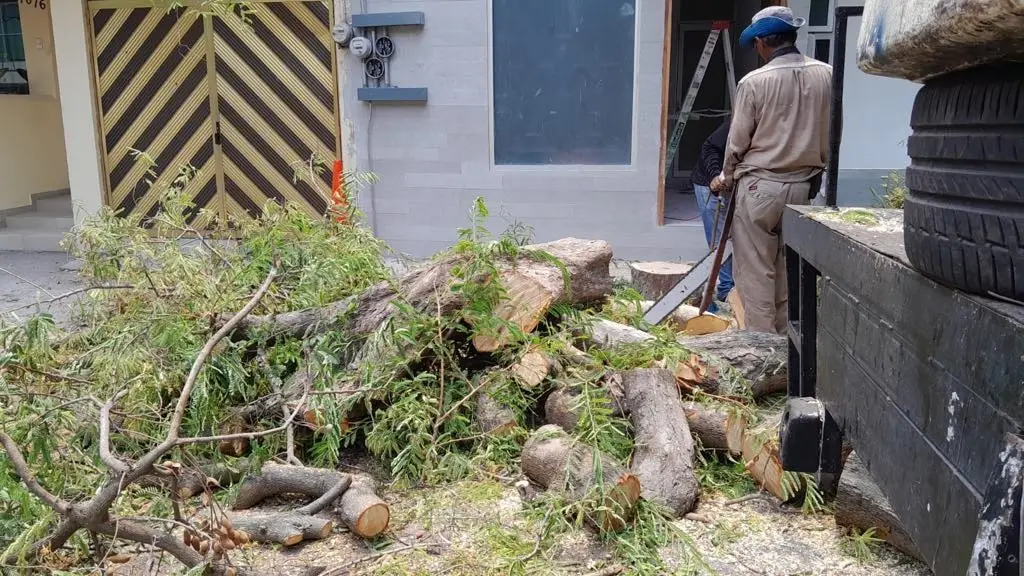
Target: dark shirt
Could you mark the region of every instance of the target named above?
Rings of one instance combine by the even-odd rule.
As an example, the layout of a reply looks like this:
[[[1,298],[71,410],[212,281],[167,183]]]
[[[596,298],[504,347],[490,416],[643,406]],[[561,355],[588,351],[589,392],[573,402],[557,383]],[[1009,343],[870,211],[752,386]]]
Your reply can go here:
[[[724,154],[730,127],[730,117],[726,119],[702,144],[697,163],[691,175],[691,180],[694,185],[709,186],[712,180],[721,173]]]

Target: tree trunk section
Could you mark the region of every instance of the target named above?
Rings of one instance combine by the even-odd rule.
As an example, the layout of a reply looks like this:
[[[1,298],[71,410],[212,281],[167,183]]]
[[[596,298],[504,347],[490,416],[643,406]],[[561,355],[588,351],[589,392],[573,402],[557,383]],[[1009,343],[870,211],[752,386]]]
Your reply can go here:
[[[271,463],[264,466],[263,470],[259,475],[247,477],[238,492],[233,509],[240,510],[251,508],[266,499],[281,494],[300,494],[317,499],[336,486],[345,475],[333,470],[275,464]],[[376,495],[374,484],[368,477],[353,477],[352,485],[341,495],[339,508],[343,511],[342,518],[349,529],[363,538],[373,538],[381,532],[374,532],[382,522],[385,529],[389,520],[389,510],[387,504]]]
[[[683,388],[699,388],[711,394],[730,396],[751,396],[756,399],[775,393],[784,392],[787,386],[788,343],[785,336],[747,331],[729,331],[721,333],[691,337],[679,336],[678,343],[696,353],[693,357],[675,366],[665,366],[673,371]],[[602,349],[610,349],[618,346],[653,341],[655,336],[638,329],[604,319],[592,323],[589,344]]]
[[[573,501],[580,501],[592,496],[594,489],[599,489],[602,495],[600,504],[587,515],[588,523],[600,532],[613,532],[621,530],[632,517],[641,492],[641,484],[638,478],[608,455],[599,454],[601,465],[599,478],[594,465],[595,454],[590,447],[576,443],[559,426],[545,425],[532,434],[523,449],[521,463],[524,474],[541,487],[558,491]]]
[[[854,453],[849,456],[839,479],[838,491],[833,507],[837,524],[862,530],[874,528],[876,537],[884,540],[895,548],[919,560],[923,560],[922,556],[905,530],[881,489],[877,486],[855,452]]]
[[[295,545],[305,540],[320,540],[329,537],[333,530],[333,524],[331,520],[306,515],[284,513],[279,514],[260,516],[232,515],[231,519],[234,529],[246,532],[253,541],[264,543],[277,543],[287,547]]]
[[[486,393],[482,393],[477,397],[476,410],[476,420],[480,429],[484,434],[497,435],[511,431],[517,426],[515,415],[508,407],[502,404]]]
[[[695,362],[698,368],[691,365],[694,373],[679,365],[675,368],[676,377],[711,394],[730,396],[751,396],[756,399],[772,394],[786,391],[788,379],[788,342],[785,336],[747,331],[734,331],[723,333],[680,339],[680,343],[700,356]],[[736,382],[730,375],[730,368],[746,382]]]
[[[466,258],[461,256],[448,256],[404,274],[394,282],[383,282],[372,287],[360,295],[319,308],[266,316],[249,316],[240,323],[235,332],[241,336],[258,329],[269,330],[272,334],[285,335],[298,338],[330,329],[341,328],[354,335],[364,337],[373,333],[394,315],[393,299],[399,297],[421,313],[448,315],[459,310],[464,303],[460,294],[450,291],[452,269]],[[502,275],[509,291],[508,297],[516,306],[500,307],[499,314],[526,330],[533,321],[539,322],[551,305],[565,303],[579,304],[599,300],[611,292],[610,264],[612,249],[608,242],[567,238],[553,242],[523,247],[524,256],[513,262],[507,263]],[[530,259],[529,251],[544,251],[561,262],[567,275],[563,275],[562,267],[543,259]],[[502,345],[503,341],[501,334],[479,344],[485,348]],[[345,318],[343,327],[336,325],[341,318]],[[221,326],[227,318],[219,318]],[[520,313],[519,306],[527,310]]]
[[[506,291],[506,300],[497,306],[495,315],[525,333],[532,333],[554,304],[582,304],[601,299],[611,292],[610,264],[612,255],[611,245],[606,242],[570,238],[548,243],[523,247],[524,256],[501,272],[501,279]],[[481,352],[492,352],[506,346],[513,336],[507,326],[501,326],[496,334],[477,334],[473,340],[474,347]],[[527,256],[529,252],[546,253],[564,264],[565,270],[546,259]]]
[[[737,456],[742,454],[745,429],[745,419],[738,415],[731,414],[726,410],[712,408],[696,402],[684,402],[683,407],[690,430],[693,436],[700,441],[701,448],[708,450],[721,450]]]
[[[531,389],[538,386],[551,375],[557,372],[558,368],[554,360],[540,350],[531,349],[510,369],[521,386]]]
[[[655,301],[659,300],[691,270],[693,265],[675,262],[637,262],[630,264],[631,278],[631,284],[645,299]]]
[[[377,537],[387,529],[390,519],[390,513],[389,506],[376,495],[376,485],[371,478],[364,476],[357,476],[341,500],[338,512],[345,525],[355,534],[366,539],[371,539]]]
[[[625,403],[634,431],[635,445],[631,469],[641,482],[644,498],[663,505],[681,517],[694,509],[699,492],[699,483],[693,467],[695,453],[691,434],[673,374],[665,369],[640,369],[623,372],[621,376]]]

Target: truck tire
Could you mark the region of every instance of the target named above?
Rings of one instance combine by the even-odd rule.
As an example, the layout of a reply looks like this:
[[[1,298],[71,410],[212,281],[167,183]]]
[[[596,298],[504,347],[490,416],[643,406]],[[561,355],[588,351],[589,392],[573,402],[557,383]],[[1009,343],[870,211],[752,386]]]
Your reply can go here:
[[[917,270],[947,286],[982,295],[996,294],[1024,302],[1024,63],[962,71],[928,81],[915,98],[911,121],[913,132],[907,143],[911,162],[906,178],[908,191],[904,207],[904,237],[908,259]]]

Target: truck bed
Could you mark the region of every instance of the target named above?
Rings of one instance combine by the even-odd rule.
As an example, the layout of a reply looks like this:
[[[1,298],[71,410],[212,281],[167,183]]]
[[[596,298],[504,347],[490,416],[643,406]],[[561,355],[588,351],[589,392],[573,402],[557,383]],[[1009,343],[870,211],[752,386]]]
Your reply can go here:
[[[903,245],[902,211],[873,210],[881,225],[856,224],[828,214],[824,208],[788,207],[784,219],[784,241],[820,274],[817,320],[817,396],[858,453],[937,576],[964,576],[979,532],[979,514],[1005,463],[1008,439],[1024,427],[1024,307],[1007,302],[965,294],[940,285],[910,268]]]

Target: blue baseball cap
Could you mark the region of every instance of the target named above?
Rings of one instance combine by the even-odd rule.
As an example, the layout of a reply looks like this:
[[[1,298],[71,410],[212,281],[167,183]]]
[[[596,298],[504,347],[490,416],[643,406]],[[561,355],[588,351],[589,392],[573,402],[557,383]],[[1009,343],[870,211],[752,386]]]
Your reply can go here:
[[[755,14],[750,25],[745,28],[741,34],[739,40],[740,45],[746,47],[751,46],[756,38],[797,30],[806,24],[806,19],[795,17],[791,9],[784,6],[774,6],[763,9]]]

